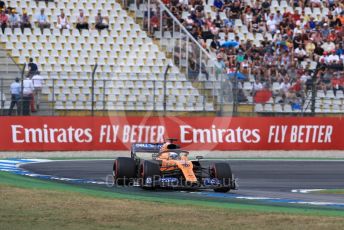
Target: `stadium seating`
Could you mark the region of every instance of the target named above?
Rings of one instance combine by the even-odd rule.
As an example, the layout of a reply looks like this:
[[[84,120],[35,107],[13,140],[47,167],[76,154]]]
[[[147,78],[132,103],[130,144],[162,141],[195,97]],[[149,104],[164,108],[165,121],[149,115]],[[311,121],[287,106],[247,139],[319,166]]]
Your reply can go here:
[[[45,8],[48,19],[54,25],[49,29],[44,29],[43,35],[39,28],[21,30],[17,28],[12,32],[8,27],[1,36],[1,40],[19,63],[24,63],[32,56],[48,80],[44,92],[51,101],[63,100],[54,107],[60,109],[90,110],[90,96],[92,92],[91,75],[94,65],[98,64],[95,79],[96,109],[148,110],[162,109],[163,73],[170,60],[160,48],[166,48],[167,52],[171,52],[175,49],[172,37],[178,36],[175,31],[165,30],[161,35],[159,31],[152,34],[161,41],[159,47],[120,5],[117,1],[103,0],[65,0],[46,3],[41,1],[17,0],[5,2],[16,7],[20,14],[25,9],[33,19],[41,8]],[[280,47],[286,48],[289,58],[294,59],[295,48],[292,43],[299,32],[297,28],[286,33],[279,24],[274,32],[265,29],[258,32],[253,30],[244,12],[249,6],[255,9],[260,7],[259,14],[263,17],[266,28],[266,22],[271,15],[280,12],[283,18],[291,18],[289,23],[296,28],[298,23],[307,36],[316,32],[307,24],[312,16],[323,33],[325,22],[329,22],[329,13],[339,18],[343,13],[343,1],[336,1],[337,5],[330,7],[325,0],[320,7],[312,7],[309,2],[303,6],[291,1],[267,0],[269,13],[262,13],[262,2],[251,0],[235,1],[240,3],[240,16],[230,23],[226,10],[215,8],[213,0],[197,1],[185,7],[176,17],[184,23],[199,4],[203,7],[203,23],[209,14],[212,20],[219,16],[222,26],[216,26],[219,32],[214,32],[221,42],[236,40],[240,44],[238,49],[230,52],[220,49],[210,49],[211,39],[203,40],[199,38],[198,42],[206,47],[214,59],[221,58],[226,65],[222,72],[227,73],[235,71],[236,65],[229,57],[238,54],[239,50],[244,51],[247,56],[245,60],[246,67],[240,66],[239,71],[244,70],[247,78],[239,82],[239,88],[245,98],[239,103],[251,105],[254,111],[264,113],[287,113],[310,112],[310,91],[302,81],[300,93],[295,95],[289,89],[284,93],[280,93],[283,80],[288,79],[291,88],[298,84],[298,80],[306,70],[314,70],[318,63],[329,60],[327,55],[308,55],[294,63],[290,59],[288,66],[281,63],[281,54]],[[182,70],[175,66],[169,71],[167,88],[168,96],[168,109],[175,111],[191,111],[206,110],[213,111],[214,107],[192,85]],[[332,87],[320,81],[317,86],[316,111],[323,113],[344,113],[343,90],[337,90],[336,95]],[[80,32],[75,29],[75,21],[80,9],[83,9],[91,24],[95,24],[95,17],[99,11],[110,18],[110,30],[84,30]],[[259,78],[272,93],[272,98],[263,103],[259,102],[255,105],[254,81]],[[147,0],[130,4],[129,10],[136,12],[135,18],[143,19],[147,17]],[[72,30],[60,30],[55,27],[60,9],[64,9],[69,21],[73,23]],[[205,85],[205,89],[220,89],[217,79],[211,78]],[[278,61],[273,68],[268,67],[269,48]],[[255,60],[248,52],[253,45],[260,53],[261,60]],[[342,35],[344,26],[330,25],[330,29]],[[344,55],[338,48],[336,52],[343,65]],[[336,40],[336,44],[343,43],[343,36]],[[282,70],[287,71],[286,75],[281,75]],[[174,4],[184,4],[187,2],[177,2]],[[167,1],[170,8],[172,2]],[[342,79],[344,72],[340,72]],[[321,44],[327,39],[323,38]],[[295,73],[289,71],[295,69]],[[233,23],[232,27],[227,25]]]
[[[306,35],[308,40],[315,41],[309,37],[321,32],[325,34],[328,26],[336,33],[338,38],[334,41],[335,45],[340,45],[335,50],[338,60],[337,64],[342,65],[344,61],[343,46],[343,23],[344,7],[343,1],[321,1],[321,7],[312,5],[308,0],[303,7],[299,1],[279,1],[275,0],[259,1],[252,0],[234,1],[220,1],[228,5],[219,9],[214,4],[213,0],[208,1],[194,1],[190,2],[176,1],[167,1],[170,8],[182,23],[189,25],[190,32],[208,30],[207,26],[211,24],[213,30],[210,30],[214,36],[218,36],[221,43],[235,40],[240,44],[237,50],[228,51],[220,49],[210,49],[211,39],[207,39],[199,32],[197,37],[200,44],[205,44],[214,59],[219,53],[226,64],[225,72],[236,67],[234,63],[230,61],[228,56],[237,54],[238,50],[243,50],[247,56],[247,52],[253,45],[260,51],[272,47],[273,54],[279,58],[282,52],[276,53],[279,47],[287,47],[288,57],[294,59],[294,52],[296,48],[291,45],[298,33]],[[242,84],[242,89],[247,99],[243,104],[252,104],[254,94],[252,86],[256,78],[262,77],[254,71],[260,68],[264,70],[263,82],[273,93],[273,98],[264,105],[256,105],[254,111],[271,113],[310,112],[309,98],[303,95],[310,95],[303,81],[301,87],[304,94],[298,94],[296,99],[301,105],[293,106],[294,103],[299,104],[293,97],[280,98],[280,81],[286,77],[270,74],[268,64],[265,58],[256,62],[248,55],[247,59],[247,77]],[[316,107],[317,112],[328,113],[344,113],[343,95],[344,82],[335,95],[332,86],[324,86],[325,82],[319,82],[317,86]],[[293,69],[301,72],[307,70],[315,70],[318,62],[329,63],[330,58],[322,53],[317,56],[311,53],[297,61],[294,66],[277,64],[274,68],[287,70]],[[267,24],[270,16],[275,17],[279,11],[281,17],[290,19],[289,24],[292,30],[286,33],[278,22],[274,32],[269,31]],[[251,17],[259,15],[263,23],[262,31],[254,31],[249,21],[244,20],[248,17],[245,12],[249,8],[256,10]],[[228,15],[233,2],[239,3],[240,9],[239,16],[234,21],[234,25],[230,26]],[[137,8],[135,4],[130,5],[131,10],[136,12],[136,16],[142,18],[146,17],[148,1],[144,1]],[[158,31],[154,34],[162,39],[162,45],[172,52],[171,39],[171,33],[166,31],[161,35]],[[296,84],[301,75],[290,73],[288,76],[291,88]],[[262,9],[263,2],[268,4],[266,13]],[[329,38],[323,35],[320,46]],[[213,20],[217,20],[218,15],[221,21],[216,25]],[[338,72],[344,81],[343,71]],[[266,50],[259,55],[263,57]],[[206,20],[209,14],[211,21]],[[313,24],[309,21],[314,17]],[[331,15],[335,20],[331,21]],[[202,8],[201,13],[197,14]],[[312,26],[317,25],[316,29]]]
[[[163,98],[163,87],[164,73],[166,66],[172,62],[165,54],[127,13],[117,2],[109,0],[65,0],[45,3],[44,1],[17,0],[15,1],[4,1],[9,5],[16,8],[20,15],[25,9],[31,17],[33,23],[41,8],[44,8],[49,22],[53,24],[50,29],[44,29],[42,34],[40,29],[34,25],[32,30],[26,28],[22,34],[20,28],[15,28],[13,32],[8,27],[0,37],[6,48],[20,64],[27,63],[30,56],[38,65],[42,75],[46,78],[46,85],[43,91],[49,101],[55,102],[55,110],[88,110],[92,108],[90,103],[92,86],[91,81],[93,67],[97,64],[94,88],[96,102],[95,110],[162,110]],[[169,71],[167,86],[167,109],[173,111],[192,111],[203,110],[204,98],[192,85],[178,68],[174,66]],[[88,17],[92,29],[98,11],[109,18],[109,30],[104,29],[100,31],[94,29],[78,31],[75,27],[76,19],[81,8]],[[60,9],[64,9],[69,22],[73,25],[71,30],[58,30],[56,24]],[[210,111],[214,109],[212,104],[206,104],[205,109]]]

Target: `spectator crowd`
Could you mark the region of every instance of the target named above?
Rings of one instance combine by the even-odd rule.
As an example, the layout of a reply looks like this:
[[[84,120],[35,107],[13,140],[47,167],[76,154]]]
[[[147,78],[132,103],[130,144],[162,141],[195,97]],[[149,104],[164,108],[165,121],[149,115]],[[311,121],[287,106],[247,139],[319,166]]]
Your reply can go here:
[[[32,20],[28,14],[26,10],[23,10],[21,15],[17,12],[16,7],[6,6],[4,2],[0,0],[0,27],[3,34],[6,28],[10,28],[13,30],[20,27],[23,33],[25,28],[32,29],[34,25],[41,29],[42,33],[45,28],[51,28],[51,25],[55,25],[60,30],[66,29],[70,29],[73,25],[69,20],[63,9],[61,9],[60,13],[57,17],[57,22],[49,22],[47,15],[46,16],[43,7],[35,17],[33,25]],[[106,16],[102,16],[100,10],[95,17],[95,21],[94,28],[98,30],[109,29],[109,18]],[[90,27],[88,19],[84,14],[83,10],[80,10],[79,14],[75,22],[75,27],[80,31],[83,29],[89,29]]]
[[[212,0],[166,0],[162,0],[172,13],[202,46],[216,57],[216,67],[219,72],[234,79],[233,73],[238,71],[244,75],[245,79],[239,79],[239,88],[244,89],[245,82],[252,81],[250,95],[258,102],[267,102],[272,96],[282,98],[277,102],[295,104],[302,104],[315,79],[317,89],[323,91],[326,95],[329,90],[336,95],[344,91],[344,75],[343,71],[344,59],[344,0],[289,0],[285,1],[269,0]],[[70,17],[61,10],[56,22],[49,22],[43,8],[35,17],[35,24],[33,24],[25,9],[20,16],[15,8],[7,6],[0,0],[0,26],[3,34],[6,28],[21,28],[22,30],[36,26],[43,30],[53,25],[62,30],[75,27],[79,30],[89,29],[90,25],[87,18],[81,9],[79,15],[73,23],[69,21]],[[158,31],[160,26],[160,17],[166,30],[173,30],[173,23],[168,14],[160,15],[158,7],[149,14],[150,16],[151,32]],[[95,22],[93,28],[99,30],[108,29],[109,18],[98,13],[95,17]],[[222,44],[231,41],[237,43],[237,45],[229,47]],[[244,94],[240,100],[246,101]],[[264,96],[256,97],[257,93]],[[202,73],[207,73],[202,68]],[[154,0],[150,2],[154,4]]]
[[[307,90],[311,88],[313,82],[312,77],[315,72],[316,86],[318,90],[323,90],[325,94],[332,89],[335,95],[339,91],[343,91],[344,85],[343,65],[344,61],[344,2],[340,0],[293,0],[287,1],[253,0],[249,1],[239,0],[214,0],[208,3],[209,0],[163,0],[173,14],[188,30],[193,37],[207,50],[214,54],[217,60],[216,65],[220,72],[228,74],[238,71],[246,75],[247,79],[239,79],[240,89],[249,80],[254,81],[251,90],[251,96],[255,97],[258,91],[264,90],[264,100],[268,100],[267,95],[283,98],[278,102],[285,103],[303,103]],[[151,13],[151,26],[159,31],[159,9]],[[172,23],[166,13],[163,17],[164,26],[172,30]],[[238,44],[233,47],[222,46],[230,40]],[[246,101],[245,97],[241,97],[242,101]],[[318,65],[318,71],[314,71]]]

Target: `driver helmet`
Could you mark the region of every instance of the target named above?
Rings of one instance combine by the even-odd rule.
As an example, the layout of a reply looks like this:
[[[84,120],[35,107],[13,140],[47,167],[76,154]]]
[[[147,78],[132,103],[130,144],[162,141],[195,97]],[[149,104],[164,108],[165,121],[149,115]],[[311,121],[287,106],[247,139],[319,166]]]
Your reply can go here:
[[[170,154],[170,158],[176,160],[174,159],[178,159],[178,154],[174,152],[171,152]]]
[[[160,151],[161,152],[169,151],[168,150],[168,145],[171,143],[165,143],[161,146]]]

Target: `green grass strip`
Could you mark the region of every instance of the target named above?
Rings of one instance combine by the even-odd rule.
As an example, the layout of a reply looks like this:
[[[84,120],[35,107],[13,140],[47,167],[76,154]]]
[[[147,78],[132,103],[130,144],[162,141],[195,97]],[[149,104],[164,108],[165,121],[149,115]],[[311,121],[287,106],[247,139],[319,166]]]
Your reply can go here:
[[[331,194],[344,195],[344,189],[324,189],[326,190],[315,191],[311,193],[322,194]],[[344,198],[343,199],[344,201]]]
[[[188,205],[203,206],[234,209],[248,210],[262,212],[273,212],[297,214],[307,215],[330,216],[344,216],[344,211],[315,209],[305,207],[301,208],[289,207],[280,207],[264,205],[246,204],[226,202],[220,202],[199,200],[183,199],[177,199],[154,196],[154,192],[152,192],[152,196],[123,194],[108,190],[106,191],[99,190],[92,188],[87,188],[80,186],[71,185],[63,183],[58,183],[50,181],[16,175],[5,172],[0,172],[0,183],[21,188],[38,189],[62,191],[75,192],[89,195],[97,197],[110,198],[139,200],[169,204]]]

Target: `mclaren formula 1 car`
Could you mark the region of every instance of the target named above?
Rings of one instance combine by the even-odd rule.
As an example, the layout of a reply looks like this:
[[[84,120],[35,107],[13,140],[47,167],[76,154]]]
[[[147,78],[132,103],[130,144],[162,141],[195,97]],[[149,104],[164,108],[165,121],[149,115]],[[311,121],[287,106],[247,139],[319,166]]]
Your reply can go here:
[[[145,189],[164,188],[189,189],[212,189],[216,192],[227,192],[232,189],[237,189],[237,185],[233,175],[229,164],[225,162],[215,162],[203,161],[201,157],[196,157],[198,160],[188,160],[189,152],[181,149],[178,145],[174,144],[175,139],[170,139],[165,143],[137,143],[132,145],[131,152],[131,157],[120,157],[115,160],[113,167],[113,171],[114,179],[117,185],[135,184]],[[147,154],[152,155],[152,159],[144,159],[138,155]]]

